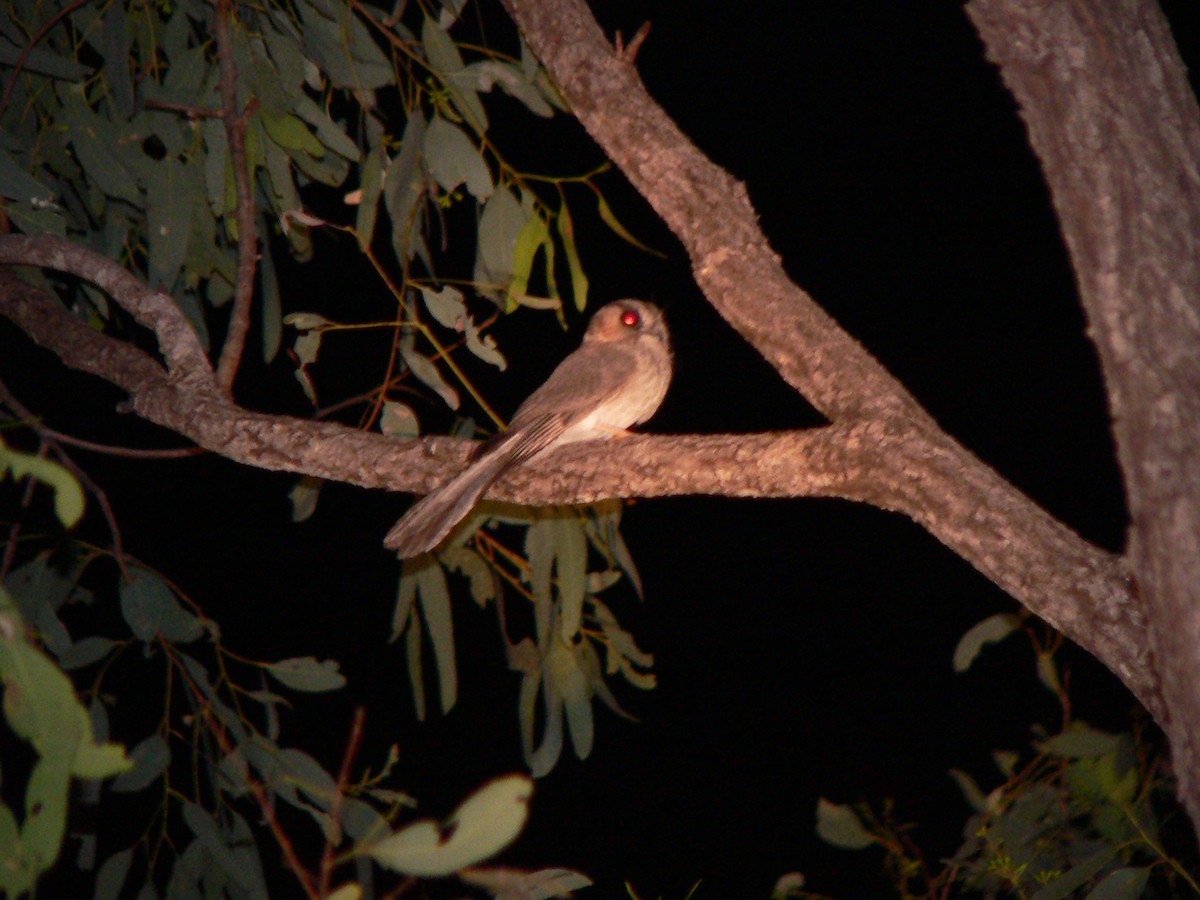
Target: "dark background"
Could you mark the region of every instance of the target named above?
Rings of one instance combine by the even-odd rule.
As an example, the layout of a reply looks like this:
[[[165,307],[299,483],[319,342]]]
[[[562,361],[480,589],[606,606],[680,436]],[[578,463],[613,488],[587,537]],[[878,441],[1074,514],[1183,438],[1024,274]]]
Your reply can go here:
[[[585,764],[568,755],[538,784],[529,827],[503,860],[516,865],[576,867],[598,880],[589,897],[624,897],[624,878],[644,897],[680,898],[700,879],[699,898],[766,896],[781,873],[803,871],[812,890],[851,898],[884,893],[876,852],[853,854],[824,846],[813,833],[817,797],[843,802],[894,800],[932,860],[954,852],[969,810],[945,772],[962,767],[987,790],[999,782],[990,751],[1028,748],[1033,722],[1056,728],[1062,713],[1034,675],[1033,653],[1020,636],[987,651],[967,675],[951,672],[952,649],[967,627],[1017,604],[922,530],[898,516],[842,502],[691,498],[637,502],[625,514],[625,535],[645,578],[644,604],[623,586],[606,596],[623,623],[656,658],[657,691],[617,690],[638,725],[598,710],[596,750]],[[636,63],[651,93],[705,152],[747,184],[766,233],[792,276],[913,391],[949,432],[1090,541],[1119,551],[1126,519],[1100,376],[1045,186],[1011,99],[958,4],[946,2],[777,2],[751,4],[596,2],[603,28],[630,36],[647,19],[654,25]],[[406,499],[327,485],[314,520],[292,527],[286,494],[293,480],[213,459],[143,464],[79,455],[90,474],[110,489],[129,551],[173,577],[221,624],[228,647],[267,659],[311,654],[340,660],[351,681],[338,696],[299,698],[284,720],[282,742],[312,750],[335,769],[355,704],[368,710],[363,762],[378,767],[389,743],[400,744],[399,783],[441,816],[486,777],[521,768],[516,718],[518,676],[506,670],[493,612],[456,599],[461,701],[449,716],[415,722],[402,651],[386,645],[398,567],[379,544]],[[628,295],[654,300],[667,308],[679,366],[670,396],[647,430],[672,433],[802,428],[820,420],[713,312],[693,284],[680,246],[616,174],[600,181],[619,219],[667,260],[637,252],[598,224],[583,190],[570,195],[595,303]],[[161,432],[113,412],[119,394],[60,367],[6,326],[1,332],[9,386],[54,425],[85,437],[144,447],[169,443]],[[288,308],[329,311],[345,321],[376,319],[391,301],[339,235],[319,238],[316,262],[302,270],[284,266]],[[525,171],[577,174],[602,160],[580,127],[561,118],[546,126],[499,99],[493,105],[497,144]],[[522,313],[494,329],[512,365],[489,395],[505,413],[579,341],[545,317]],[[1128,728],[1134,703],[1114,677],[1081,652],[1068,650],[1076,715],[1103,728]],[[326,402],[369,386],[381,368],[370,343],[329,341],[316,374]],[[304,403],[285,363],[263,372],[248,364],[238,397],[256,408],[304,414]],[[1180,0],[1166,5],[1186,58],[1197,58],[1196,5]],[[488,9],[483,28],[498,46],[513,49],[511,26]],[[422,421],[436,429],[439,409],[417,402]],[[136,743],[145,732],[113,735]]]

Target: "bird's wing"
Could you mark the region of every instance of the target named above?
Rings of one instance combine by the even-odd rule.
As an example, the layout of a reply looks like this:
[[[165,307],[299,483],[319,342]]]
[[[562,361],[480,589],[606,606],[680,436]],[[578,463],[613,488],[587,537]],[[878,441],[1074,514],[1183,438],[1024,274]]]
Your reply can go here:
[[[547,416],[558,416],[564,429],[618,393],[635,373],[637,357],[633,347],[609,343],[602,345],[585,344],[564,359],[548,378],[546,382],[529,396],[513,416],[511,428],[518,431]]]

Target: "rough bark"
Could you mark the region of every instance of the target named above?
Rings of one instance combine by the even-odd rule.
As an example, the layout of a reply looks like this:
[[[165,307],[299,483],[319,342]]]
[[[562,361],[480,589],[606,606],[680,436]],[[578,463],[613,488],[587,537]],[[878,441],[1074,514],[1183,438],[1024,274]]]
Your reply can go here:
[[[692,258],[697,281],[723,316],[800,392],[831,420],[829,427],[778,434],[640,437],[597,451],[584,445],[565,448],[537,471],[515,471],[496,485],[489,498],[532,504],[592,501],[604,497],[704,493],[731,496],[832,496],[865,502],[910,516],[1001,587],[1107,664],[1157,718],[1166,713],[1149,655],[1145,619],[1122,560],[1093,546],[1042,510],[943,432],[903,387],[787,277],[760,230],[744,189],[697,150],[645,92],[632,65],[610,47],[585,6],[576,0],[508,0],[509,9],[586,127],[681,239]],[[169,298],[123,282],[110,271],[116,266],[49,239],[0,238],[0,262],[46,265],[96,280],[157,335],[166,370],[147,354],[85,328],[53,299],[7,277],[0,279],[0,312],[70,366],[92,372],[129,390],[134,411],[232,459],[266,468],[308,473],[370,487],[426,491],[459,468],[469,445],[444,439],[404,443],[338,426],[250,412],[221,395],[208,362],[181,330],[188,324]]]
[[[1150,647],[1167,710],[1164,720],[1183,799],[1194,822],[1200,823],[1200,112],[1162,11],[1150,0],[1111,0],[1098,4],[1053,0],[973,0],[968,11],[1020,107],[1033,147],[1042,164],[1072,260],[1093,339],[1098,349],[1113,416],[1113,428],[1131,514],[1127,559],[1148,615]]]

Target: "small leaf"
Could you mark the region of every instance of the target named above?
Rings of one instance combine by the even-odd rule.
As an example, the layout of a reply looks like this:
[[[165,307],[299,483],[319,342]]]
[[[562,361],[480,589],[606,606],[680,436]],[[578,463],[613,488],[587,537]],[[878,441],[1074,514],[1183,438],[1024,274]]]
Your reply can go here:
[[[1141,897],[1149,880],[1150,872],[1149,868],[1122,868],[1111,873],[1093,890],[1088,894],[1086,900],[1136,900]]]
[[[438,116],[434,116],[425,134],[423,147],[426,165],[434,179],[448,194],[464,183],[469,191],[479,202],[484,202],[492,195],[494,188],[490,172],[478,149],[461,129]]]
[[[473,129],[482,135],[488,128],[488,119],[482,103],[474,88],[475,77],[466,70],[457,46],[444,30],[432,18],[426,17],[423,24],[421,37],[428,63],[446,87],[456,107]]]
[[[1000,642],[1019,627],[1019,618],[1011,614],[997,614],[984,619],[968,630],[959,641],[953,654],[953,667],[955,672],[960,673],[965,672],[975,660],[985,644]]]
[[[101,865],[96,877],[94,893],[94,900],[118,900],[127,877],[132,859],[133,849],[127,849],[113,854]]]
[[[308,692],[321,692],[340,689],[346,684],[346,677],[339,672],[339,663],[335,660],[318,660],[311,656],[286,659],[266,666],[267,671],[281,683],[293,689]]]
[[[977,812],[984,812],[987,807],[987,799],[970,775],[958,769],[951,769],[948,774],[955,782],[969,805]]]
[[[260,264],[262,344],[264,362],[271,363],[278,353],[282,343],[282,304],[273,254],[269,252],[261,253]],[[262,218],[260,226],[263,234],[267,233],[266,219]]]
[[[0,439],[0,481],[8,470],[16,481],[29,475],[54,490],[56,515],[66,528],[74,526],[82,516],[84,505],[84,496],[78,481],[67,469],[52,461],[9,449]]]
[[[482,294],[496,301],[507,291],[513,276],[516,247],[528,217],[518,201],[506,187],[495,192],[485,205],[478,225],[477,254],[474,275],[476,289]]]
[[[420,432],[418,420],[413,410],[406,404],[394,401],[384,401],[383,409],[380,421],[380,431],[390,436],[401,438],[416,438]]]
[[[128,753],[134,767],[129,771],[124,773],[113,781],[111,789],[116,792],[135,792],[143,789],[158,779],[168,766],[171,757],[169,747],[160,735],[154,734],[142,741]]]
[[[474,355],[485,362],[495,366],[501,371],[505,371],[508,363],[499,350],[495,338],[489,335],[481,335],[479,328],[472,319],[466,319],[464,326],[467,347]]]
[[[556,217],[556,228],[565,251],[572,283],[572,294],[576,309],[581,312],[586,306],[589,282],[583,267],[575,240],[573,223],[565,200],[560,208]]]
[[[432,557],[426,557],[426,562],[415,573],[422,616],[425,622],[434,651],[434,657],[438,674],[442,713],[448,713],[455,704],[457,697],[457,670],[451,607],[448,587],[443,569]]]
[[[360,186],[360,193],[355,228],[355,233],[361,250],[365,251],[369,249],[373,239],[378,209],[378,202],[383,190],[383,165],[385,154],[382,148],[376,148],[367,157],[363,164]]]
[[[436,392],[451,409],[457,410],[461,404],[457,391],[444,380],[433,361],[410,347],[401,346],[401,355],[415,377]]]
[[[643,251],[662,258],[666,258],[666,254],[653,249],[634,238],[616,218],[604,197],[597,192],[598,211],[601,218],[616,234],[628,243]]]
[[[1077,722],[1072,724],[1071,729],[1040,743],[1040,749],[1045,753],[1068,758],[1098,757],[1116,751],[1120,745],[1120,736],[1099,731]]]
[[[368,853],[384,866],[403,873],[423,877],[441,877],[475,865],[495,855],[511,843],[524,827],[533,786],[531,779],[522,775],[509,775],[489,782],[469,797],[442,828],[432,820],[419,821],[384,839],[368,849]]]
[[[28,173],[7,151],[0,149],[0,196],[26,203],[49,203],[53,201],[54,193]]]
[[[436,291],[431,288],[421,286],[420,291],[423,300],[430,313],[438,323],[444,327],[452,329],[458,329],[463,321],[468,317],[462,292],[456,288],[448,286]]]
[[[866,831],[858,817],[849,806],[835,804],[821,797],[818,802],[817,815],[817,833],[824,840],[832,845],[845,849],[856,850],[870,846],[875,839]]]
[[[200,619],[185,610],[176,600],[169,586],[157,574],[139,567],[132,570],[131,581],[120,585],[120,599],[122,614],[136,637],[145,642],[151,642],[159,637],[174,643],[188,643],[202,637],[204,629]]]
[[[66,671],[84,668],[97,662],[104,658],[118,643],[111,639],[98,636],[88,636],[72,644],[58,655],[59,665]]]
[[[308,520],[314,513],[324,480],[313,476],[301,476],[288,494],[292,504],[292,521],[297,523]]]

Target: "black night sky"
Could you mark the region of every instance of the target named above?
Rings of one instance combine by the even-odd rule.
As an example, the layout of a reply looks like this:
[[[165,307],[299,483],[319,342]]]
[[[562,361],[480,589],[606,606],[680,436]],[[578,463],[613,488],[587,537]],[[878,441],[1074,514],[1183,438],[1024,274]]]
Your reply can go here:
[[[1036,679],[1030,645],[1019,636],[987,651],[967,675],[953,674],[950,654],[967,627],[1017,605],[929,535],[902,517],[843,502],[686,499],[639,501],[625,512],[625,536],[642,570],[645,603],[626,589],[606,595],[623,623],[655,657],[659,687],[648,694],[621,686],[617,695],[639,724],[598,709],[596,751],[584,764],[569,755],[537,786],[530,825],[503,860],[516,866],[579,868],[598,882],[585,896],[620,897],[627,878],[642,897],[681,898],[701,879],[697,898],[765,897],[780,874],[803,871],[812,890],[849,898],[885,894],[877,852],[854,854],[826,847],[813,831],[816,800],[894,802],[931,859],[952,854],[969,811],[945,770],[965,768],[986,788],[996,782],[992,749],[1026,750],[1033,722],[1057,728],[1061,710]],[[608,34],[653,25],[636,63],[650,91],[703,151],[747,184],[765,231],[791,276],[899,377],[950,433],[1090,541],[1120,550],[1125,516],[1100,376],[1044,183],[1011,100],[958,3],[775,0],[751,5],[596,0],[594,8]],[[283,741],[312,751],[335,769],[355,704],[368,710],[363,762],[379,765],[389,744],[400,744],[399,779],[430,815],[444,815],[481,780],[522,767],[516,719],[517,675],[507,670],[493,612],[455,598],[461,698],[450,716],[415,722],[401,646],[387,646],[398,567],[379,544],[407,499],[328,485],[313,521],[292,526],[286,494],[293,480],[212,458],[144,464],[80,454],[76,458],[110,491],[129,551],[172,576],[220,622],[229,648],[270,659],[311,654],[339,659],[350,680],[340,695],[301,697],[283,723]],[[821,419],[706,305],[679,245],[617,174],[602,181],[618,218],[668,259],[641,254],[580,212],[574,214],[596,302],[636,295],[665,306],[678,360],[671,393],[646,430],[661,433],[749,431],[817,426]],[[0,329],[6,381],[17,396],[65,432],[131,446],[175,446],[169,436],[113,411],[118,393],[61,368],[6,325]],[[285,301],[291,309],[334,310],[344,321],[377,318],[390,300],[339,234],[318,242],[316,264],[290,274]],[[494,329],[512,364],[492,396],[508,413],[579,340],[543,317],[524,315]],[[581,128],[559,117],[547,126],[512,108],[496,139],[525,171],[578,172],[602,161]],[[1102,728],[1128,729],[1134,703],[1112,675],[1074,648],[1068,650],[1076,715]],[[238,398],[257,409],[305,414],[286,360],[269,371],[247,369]],[[1200,14],[1194,4],[1175,0],[1166,6],[1186,58],[1200,59]],[[367,352],[330,343],[317,375],[332,400],[340,389],[333,374]],[[511,27],[489,12],[489,38],[511,43]],[[377,367],[351,374],[346,393],[368,387]],[[438,413],[431,402],[417,410],[435,428]],[[88,533],[104,541],[103,523],[95,516]]]

